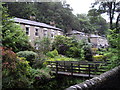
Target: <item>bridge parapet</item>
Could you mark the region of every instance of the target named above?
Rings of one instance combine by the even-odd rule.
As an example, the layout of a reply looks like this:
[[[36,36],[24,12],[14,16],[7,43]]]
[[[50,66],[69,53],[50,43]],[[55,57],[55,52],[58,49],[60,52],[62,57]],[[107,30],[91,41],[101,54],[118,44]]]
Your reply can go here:
[[[104,90],[105,89],[109,90],[107,89],[112,90],[120,90],[120,66],[119,66],[115,68],[102,74],[97,77],[95,77],[91,79],[85,81],[85,82],[71,86],[65,90],[100,90],[98,89],[102,90],[103,89]]]

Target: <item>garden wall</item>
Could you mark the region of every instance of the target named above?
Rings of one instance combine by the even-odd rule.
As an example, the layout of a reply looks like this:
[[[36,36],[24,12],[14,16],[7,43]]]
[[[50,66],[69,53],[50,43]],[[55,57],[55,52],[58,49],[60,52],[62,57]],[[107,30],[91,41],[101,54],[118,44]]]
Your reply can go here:
[[[120,66],[119,66],[115,68],[100,75],[101,76],[95,77],[93,78],[85,81],[85,82],[71,86],[65,90],[100,90],[98,89],[102,90],[106,89],[109,90],[107,89],[114,90],[120,90]]]

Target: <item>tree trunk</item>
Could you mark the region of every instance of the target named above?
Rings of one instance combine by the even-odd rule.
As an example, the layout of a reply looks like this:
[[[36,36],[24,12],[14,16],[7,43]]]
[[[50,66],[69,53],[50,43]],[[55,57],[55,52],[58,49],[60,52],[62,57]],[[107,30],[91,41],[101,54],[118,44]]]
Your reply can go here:
[[[116,7],[115,2],[110,2],[109,8],[110,18],[110,29],[113,29],[113,21],[115,9]]]
[[[117,17],[116,24],[116,28],[119,34],[120,33],[120,29],[119,31],[120,27],[118,26],[119,24],[120,16],[120,12]]]

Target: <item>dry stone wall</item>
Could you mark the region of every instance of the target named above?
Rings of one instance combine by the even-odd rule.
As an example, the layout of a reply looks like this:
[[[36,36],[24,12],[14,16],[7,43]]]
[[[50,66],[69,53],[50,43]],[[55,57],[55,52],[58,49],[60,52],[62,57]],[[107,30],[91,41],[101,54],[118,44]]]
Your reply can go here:
[[[95,77],[93,78],[85,81],[85,82],[75,85],[71,86],[65,90],[107,90],[105,89],[110,90],[120,90],[120,66],[119,66],[115,68],[100,75],[101,76]]]

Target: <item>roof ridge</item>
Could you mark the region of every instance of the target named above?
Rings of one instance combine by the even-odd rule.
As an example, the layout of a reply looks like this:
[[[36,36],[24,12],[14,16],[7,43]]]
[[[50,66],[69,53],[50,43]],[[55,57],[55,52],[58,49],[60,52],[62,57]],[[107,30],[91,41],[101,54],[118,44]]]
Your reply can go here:
[[[48,25],[50,24],[43,23],[36,21],[29,20],[27,19],[19,18],[15,17],[13,20],[16,22],[29,24],[32,25],[44,27],[52,29],[55,29],[63,31],[63,30],[54,26]]]

